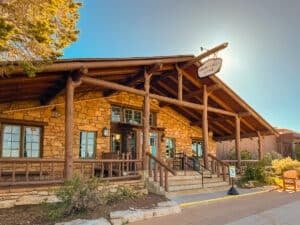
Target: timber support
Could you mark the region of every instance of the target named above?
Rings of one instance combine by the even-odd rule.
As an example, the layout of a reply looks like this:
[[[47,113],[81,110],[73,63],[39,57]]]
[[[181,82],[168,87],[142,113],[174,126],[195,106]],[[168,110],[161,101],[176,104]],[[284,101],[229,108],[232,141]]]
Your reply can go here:
[[[236,122],[236,133],[235,144],[236,154],[237,164],[237,168],[240,168],[241,164],[241,160],[240,145],[240,119],[237,115],[235,120]]]
[[[203,102],[204,108],[202,112],[202,132],[204,144],[203,152],[204,162],[204,166],[207,170],[208,168],[208,148],[208,142],[209,144],[208,137],[208,101],[208,97],[206,87],[206,85],[204,85],[203,88]]]
[[[66,102],[65,109],[65,172],[64,170],[65,179],[71,179],[73,175],[73,127],[74,119],[73,121],[74,113],[74,94],[75,88],[79,86],[81,83],[80,77],[88,71],[84,68],[77,71],[76,75],[70,76],[67,79],[66,83],[66,87],[65,102]]]

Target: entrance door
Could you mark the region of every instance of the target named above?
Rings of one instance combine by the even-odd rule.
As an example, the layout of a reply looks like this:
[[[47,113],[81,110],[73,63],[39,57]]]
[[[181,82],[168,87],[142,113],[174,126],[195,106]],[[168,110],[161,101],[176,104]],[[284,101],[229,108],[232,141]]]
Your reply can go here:
[[[192,149],[193,155],[199,158],[203,156],[203,141],[197,140],[192,140]]]
[[[157,155],[157,133],[150,133],[149,143],[150,147],[150,153],[154,156],[156,157]],[[154,170],[154,160],[152,160],[152,167]]]

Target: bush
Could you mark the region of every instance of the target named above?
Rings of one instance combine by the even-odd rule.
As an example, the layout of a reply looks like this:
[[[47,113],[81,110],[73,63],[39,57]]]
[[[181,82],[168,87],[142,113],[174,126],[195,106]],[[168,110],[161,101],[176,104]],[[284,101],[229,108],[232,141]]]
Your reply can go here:
[[[298,170],[300,167],[300,162],[296,160],[294,160],[289,157],[282,159],[276,159],[272,161],[272,167],[275,175],[282,175],[284,171],[292,169],[294,169]]]
[[[300,161],[300,146],[298,143],[295,148],[295,155],[297,160]]]
[[[266,166],[270,166],[272,165],[272,161],[276,159],[282,159],[283,157],[282,155],[275,151],[270,151],[272,152],[269,152],[265,154],[264,155],[261,161],[262,161],[262,163]]]
[[[68,216],[85,212],[88,210],[92,210],[100,205],[105,205],[124,200],[137,197],[138,193],[131,188],[124,186],[118,186],[115,188],[111,188],[108,184],[104,182],[99,178],[85,179],[79,176],[74,176],[71,180],[65,181],[64,185],[59,188],[56,192],[56,194],[60,202],[55,204],[45,203],[44,204],[49,212],[49,217],[54,220],[62,217],[63,216]]]
[[[253,154],[249,151],[245,149],[243,150],[241,150],[241,160],[251,160],[253,158]],[[236,152],[234,148],[230,150],[229,151],[226,155],[226,159],[231,160],[236,160]]]

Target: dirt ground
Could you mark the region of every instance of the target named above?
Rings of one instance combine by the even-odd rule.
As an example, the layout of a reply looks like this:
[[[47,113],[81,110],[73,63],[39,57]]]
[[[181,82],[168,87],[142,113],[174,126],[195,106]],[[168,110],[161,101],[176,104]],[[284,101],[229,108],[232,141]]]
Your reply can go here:
[[[49,220],[47,213],[44,207],[40,205],[31,205],[27,206],[20,206],[12,208],[6,209],[0,209],[0,225],[52,225],[56,222],[60,222],[63,220],[57,221],[53,221]],[[125,210],[131,208],[151,208],[155,206],[159,202],[165,201],[167,199],[163,196],[153,194],[149,194],[138,198],[123,201],[107,206],[103,206],[99,207],[92,211],[70,217],[63,218],[64,221],[68,221],[73,219],[84,218],[93,219],[101,217],[109,218],[109,213],[112,211],[121,210]]]

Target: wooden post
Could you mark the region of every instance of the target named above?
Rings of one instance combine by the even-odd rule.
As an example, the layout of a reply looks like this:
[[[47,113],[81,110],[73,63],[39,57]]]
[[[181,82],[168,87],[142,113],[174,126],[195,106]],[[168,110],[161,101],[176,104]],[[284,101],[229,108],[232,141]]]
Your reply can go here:
[[[176,67],[178,75],[178,100],[181,101],[182,101],[182,79],[183,77],[182,72],[178,66],[176,64]]]
[[[258,136],[258,160],[261,160],[262,158],[262,137],[259,131],[257,132]]]
[[[146,159],[146,152],[148,152],[150,151],[149,146],[149,141],[150,131],[149,133],[150,127],[149,121],[150,119],[150,86],[151,74],[148,74],[146,70],[144,73],[144,78],[145,80],[144,85],[144,89],[145,93],[144,100],[143,120],[143,142],[142,157],[144,162],[143,167],[144,170],[148,168],[147,164],[148,162]]]
[[[73,82],[71,76],[69,76],[67,80],[66,89],[66,93],[65,102],[66,100],[65,109],[65,178],[67,179],[71,179],[73,175],[73,118],[74,110],[73,106],[74,94],[74,87]]]
[[[74,96],[74,92],[75,88],[79,86],[81,83],[80,76],[86,73],[87,73],[87,69],[84,68],[79,70],[77,74],[74,77],[75,81],[72,80],[74,79],[70,76],[68,77],[66,85],[65,104],[65,172],[65,178],[67,179],[71,179],[73,175],[73,122],[74,108],[73,104]]]
[[[241,160],[240,145],[240,119],[237,115],[236,117],[236,135],[235,144],[236,154],[237,164],[237,168],[240,168],[241,164]]]
[[[203,149],[204,162],[204,166],[207,170],[209,166],[208,163],[208,97],[206,87],[206,85],[204,85],[203,88],[203,102],[204,108],[202,114],[202,132],[204,144]]]

